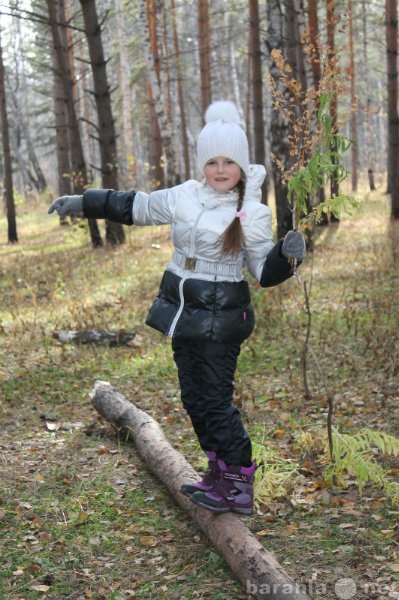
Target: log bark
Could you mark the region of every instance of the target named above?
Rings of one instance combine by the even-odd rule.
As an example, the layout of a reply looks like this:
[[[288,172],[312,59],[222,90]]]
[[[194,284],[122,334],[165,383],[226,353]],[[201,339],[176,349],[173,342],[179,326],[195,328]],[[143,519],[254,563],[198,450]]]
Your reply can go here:
[[[295,582],[278,562],[273,554],[264,548],[245,525],[244,519],[232,513],[218,515],[197,506],[186,497],[179,492],[182,483],[199,480],[198,474],[178,451],[171,446],[157,422],[148,414],[142,411],[118,392],[108,382],[97,381],[90,395],[94,407],[107,420],[119,428],[121,436],[134,442],[137,450],[144,463],[166,486],[174,498],[191,517],[195,520],[219,553],[223,556],[235,575],[243,584],[247,592],[257,599],[290,600],[310,600],[303,587]]]
[[[85,330],[76,330],[53,332],[53,338],[57,339],[63,343],[87,344],[91,343],[100,344],[107,344],[111,346],[120,345],[130,345],[136,334],[125,330],[112,331],[101,329],[87,329]]]

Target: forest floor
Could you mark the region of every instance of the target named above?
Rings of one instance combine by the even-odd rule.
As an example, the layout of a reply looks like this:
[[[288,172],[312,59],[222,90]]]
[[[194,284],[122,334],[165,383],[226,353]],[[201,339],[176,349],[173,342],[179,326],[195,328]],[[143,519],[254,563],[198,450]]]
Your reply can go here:
[[[45,205],[18,208],[19,244],[0,244],[0,459],[0,600],[19,600],[35,598],[68,599],[246,599],[253,590],[240,584],[200,530],[153,475],[145,469],[133,445],[118,439],[117,433],[93,408],[88,395],[96,379],[106,380],[160,423],[172,445],[198,469],[205,465],[185,412],[181,409],[177,379],[169,343],[143,324],[172,248],[166,228],[126,229],[127,241],[123,248],[93,250],[84,226],[59,226],[56,216],[47,216]],[[312,598],[334,599],[399,598],[399,504],[392,501],[389,482],[398,482],[398,455],[384,455],[375,447],[360,456],[363,469],[372,463],[382,467],[382,486],[367,482],[361,487],[355,471],[342,472],[340,485],[332,485],[325,473],[328,397],[333,403],[333,424],[351,440],[364,428],[398,438],[399,414],[399,301],[398,226],[389,220],[389,198],[378,192],[364,195],[361,211],[356,216],[343,216],[340,223],[317,229],[314,251],[300,268],[302,283],[294,279],[267,291],[251,282],[258,327],[243,348],[237,373],[235,398],[258,453],[267,456],[268,473],[264,482],[258,482],[256,512],[245,520],[246,525]],[[133,342],[125,346],[62,343],[55,333],[89,328],[135,331]],[[303,286],[308,290],[311,321],[306,390],[301,361],[308,323]],[[6,220],[0,218],[0,240],[6,240]]]

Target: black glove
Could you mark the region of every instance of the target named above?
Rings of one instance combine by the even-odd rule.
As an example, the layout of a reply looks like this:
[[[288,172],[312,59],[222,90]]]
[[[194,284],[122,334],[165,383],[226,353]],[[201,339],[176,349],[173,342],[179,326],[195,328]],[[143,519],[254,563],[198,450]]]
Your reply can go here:
[[[294,258],[301,261],[306,257],[306,246],[304,238],[301,232],[292,230],[287,233],[285,237],[281,248],[281,252],[283,256],[289,259]]]
[[[56,199],[50,206],[47,212],[50,214],[56,211],[60,217],[73,216],[83,216],[83,195],[72,195],[70,196],[66,195]]]

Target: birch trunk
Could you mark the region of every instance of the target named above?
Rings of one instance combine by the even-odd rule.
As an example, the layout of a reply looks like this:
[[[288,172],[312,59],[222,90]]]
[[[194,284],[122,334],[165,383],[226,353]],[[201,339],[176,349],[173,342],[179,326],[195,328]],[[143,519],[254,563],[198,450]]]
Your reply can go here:
[[[139,22],[145,53],[147,68],[154,107],[159,125],[163,148],[166,158],[166,183],[168,187],[176,184],[178,179],[176,172],[176,152],[173,141],[173,133],[172,124],[168,118],[166,99],[165,98],[156,69],[155,58],[151,42],[147,11],[147,5],[145,0],[139,0]],[[153,33],[156,37],[156,26]],[[152,16],[156,18],[155,11]]]

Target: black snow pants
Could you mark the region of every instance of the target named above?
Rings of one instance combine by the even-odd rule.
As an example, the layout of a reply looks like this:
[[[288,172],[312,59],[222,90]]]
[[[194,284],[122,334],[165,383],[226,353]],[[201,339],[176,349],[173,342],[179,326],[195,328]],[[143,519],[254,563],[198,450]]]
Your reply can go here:
[[[239,411],[232,403],[234,388],[234,376],[240,351],[240,344],[229,344],[212,341],[197,341],[172,338],[172,344],[174,359],[178,369],[182,403],[190,418],[201,447],[205,451],[212,451],[229,466],[233,465],[248,466],[252,465],[252,456],[251,441],[242,423]]]

